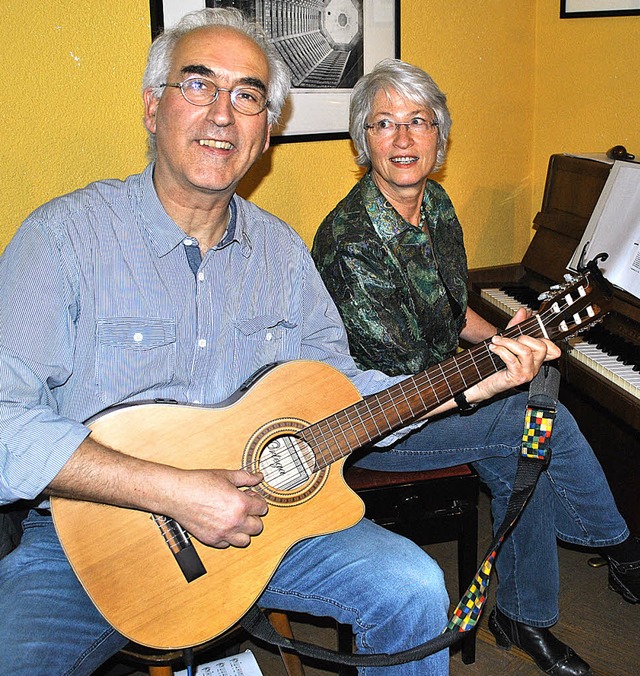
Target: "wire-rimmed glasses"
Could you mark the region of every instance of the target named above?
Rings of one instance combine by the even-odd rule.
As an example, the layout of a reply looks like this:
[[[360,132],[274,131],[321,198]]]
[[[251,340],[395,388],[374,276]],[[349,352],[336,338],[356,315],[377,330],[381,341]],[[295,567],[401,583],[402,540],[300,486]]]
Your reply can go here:
[[[365,129],[369,131],[375,136],[384,138],[393,136],[400,127],[405,127],[410,134],[417,136],[431,135],[437,132],[439,123],[436,119],[431,120],[427,120],[421,117],[414,117],[408,122],[402,123],[386,118],[378,120],[373,123],[365,124]]]
[[[185,100],[193,105],[200,106],[207,106],[213,104],[218,98],[220,91],[229,92],[231,104],[235,110],[245,115],[257,115],[265,109],[269,102],[265,94],[255,87],[241,86],[230,89],[219,87],[212,81],[206,78],[198,77],[190,77],[181,82],[171,83],[165,83],[159,86],[179,88]]]

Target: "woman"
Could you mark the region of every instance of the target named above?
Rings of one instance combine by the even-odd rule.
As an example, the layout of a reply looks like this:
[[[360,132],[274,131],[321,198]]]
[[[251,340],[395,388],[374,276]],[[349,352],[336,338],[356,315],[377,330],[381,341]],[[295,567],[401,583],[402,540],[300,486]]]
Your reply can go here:
[[[428,176],[443,165],[451,122],[444,94],[425,71],[398,60],[384,60],[355,85],[351,99],[350,132],[358,154],[356,161],[368,171],[322,223],[316,235],[312,255],[345,321],[352,353],[359,365],[393,374],[415,373],[443,360],[455,351],[461,338],[475,344],[495,334],[497,329],[467,307],[467,267],[461,227],[445,190]],[[632,537],[618,511],[599,463],[567,410],[559,407],[554,430],[552,463],[540,478],[533,495],[497,559],[500,586],[489,624],[499,646],[519,645],[545,673],[567,676],[590,674],[590,666],[548,630],[558,618],[558,573],[556,537],[580,545],[603,548],[610,560],[610,581],[618,592],[640,599],[640,564],[621,581],[622,563],[640,562],[640,543]],[[371,452],[359,461],[360,466],[388,471],[430,469],[471,461],[491,491],[494,522],[500,525],[510,495],[523,426],[526,395],[521,392],[476,408],[460,396],[456,398],[460,413],[441,417],[402,439],[384,453]],[[527,314],[522,308],[513,320],[521,321]],[[543,569],[544,575],[530,574]]]
[[[496,329],[466,306],[467,267],[461,228],[447,193],[427,176],[444,164],[451,121],[444,94],[425,72],[398,61],[386,60],[354,87],[351,105],[350,133],[358,152],[357,163],[370,169],[348,195],[327,217],[316,235],[313,253],[320,271],[331,269],[337,281],[325,280],[347,323],[352,353],[362,366],[379,368],[390,374],[415,373],[449,356],[458,345],[459,337],[474,343],[496,334]],[[339,252],[348,247],[355,254],[344,259]],[[369,302],[362,303],[363,294]]]

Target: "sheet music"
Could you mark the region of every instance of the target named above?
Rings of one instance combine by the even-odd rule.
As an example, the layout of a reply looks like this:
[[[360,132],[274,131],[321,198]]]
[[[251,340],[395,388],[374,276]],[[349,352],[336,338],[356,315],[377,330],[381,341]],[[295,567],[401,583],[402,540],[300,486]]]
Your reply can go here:
[[[195,676],[263,676],[263,675],[253,654],[250,650],[246,650],[245,652],[201,665],[198,665],[194,670]],[[175,676],[187,676],[187,670],[182,670],[175,673]]]
[[[615,161],[583,236],[568,266],[573,271],[602,252],[608,253],[608,259],[600,263],[600,267],[607,279],[616,286],[640,298],[640,163]]]

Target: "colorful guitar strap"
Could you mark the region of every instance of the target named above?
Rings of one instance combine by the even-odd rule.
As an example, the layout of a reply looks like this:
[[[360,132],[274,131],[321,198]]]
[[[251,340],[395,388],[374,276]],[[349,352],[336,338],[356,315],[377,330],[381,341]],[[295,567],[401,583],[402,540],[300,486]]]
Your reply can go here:
[[[507,534],[515,524],[521,512],[532,493],[540,474],[548,465],[551,455],[551,449],[549,444],[556,412],[560,377],[559,371],[555,368],[545,364],[530,385],[520,455],[512,493],[503,522],[494,535],[494,539],[474,579],[456,608],[447,627],[448,631],[466,632],[474,628],[479,618],[486,600],[486,593],[492,569],[498,550]]]

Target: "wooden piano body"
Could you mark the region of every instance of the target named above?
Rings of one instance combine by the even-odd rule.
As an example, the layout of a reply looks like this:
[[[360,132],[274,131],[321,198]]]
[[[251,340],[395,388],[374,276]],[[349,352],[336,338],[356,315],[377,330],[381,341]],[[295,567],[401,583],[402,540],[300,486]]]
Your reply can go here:
[[[542,207],[534,220],[536,232],[522,262],[518,264],[472,270],[469,279],[469,306],[497,326],[504,326],[513,313],[497,290],[502,287],[520,287],[537,295],[555,283],[562,282],[569,261],[578,245],[610,171],[610,165],[593,160],[553,154],[550,159]],[[603,466],[619,508],[634,533],[640,532],[640,372],[633,373],[630,367],[624,367],[619,376],[615,350],[612,358],[607,355],[584,356],[592,347],[585,341],[590,338],[588,332],[584,338],[572,339],[562,346],[563,352],[560,362],[562,377],[560,399],[572,412]],[[597,330],[621,344],[623,352],[640,355],[640,300],[616,288],[613,310]],[[513,307],[523,303],[514,300]]]

